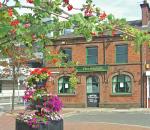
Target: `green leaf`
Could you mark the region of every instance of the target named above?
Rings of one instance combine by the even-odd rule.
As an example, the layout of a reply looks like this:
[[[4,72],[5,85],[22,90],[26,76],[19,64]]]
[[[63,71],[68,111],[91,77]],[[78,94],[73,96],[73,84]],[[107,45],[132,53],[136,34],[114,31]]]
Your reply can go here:
[[[39,6],[41,2],[40,0],[35,0],[34,3],[36,6]]]
[[[19,1],[17,1],[15,5],[16,6],[21,6],[21,5]]]
[[[110,21],[114,19],[114,16],[111,14],[110,13],[107,17],[109,21],[110,19]]]

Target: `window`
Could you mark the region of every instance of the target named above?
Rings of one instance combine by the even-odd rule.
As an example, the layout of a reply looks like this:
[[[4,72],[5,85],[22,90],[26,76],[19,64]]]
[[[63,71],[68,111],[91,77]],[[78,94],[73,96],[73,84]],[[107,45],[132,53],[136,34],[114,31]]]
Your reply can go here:
[[[63,61],[65,63],[72,61],[72,49],[68,48],[66,48],[62,50],[62,53],[65,54],[65,58],[64,56]]]
[[[61,94],[65,94],[65,93],[69,94],[73,94],[75,92],[74,88],[70,87],[69,82],[69,77],[67,76],[63,76],[65,77],[61,77],[58,81],[58,93]]]
[[[131,78],[127,75],[121,74],[123,75],[118,75],[113,77],[112,80],[112,89],[113,93],[131,93]]]
[[[116,63],[127,63],[128,61],[128,45],[117,45],[116,48]]]
[[[87,50],[86,55],[87,53],[87,58],[86,56],[87,60],[87,64],[98,64],[98,48],[96,47],[88,47]]]
[[[87,93],[99,93],[99,82],[97,77],[93,76],[89,77],[87,79]]]

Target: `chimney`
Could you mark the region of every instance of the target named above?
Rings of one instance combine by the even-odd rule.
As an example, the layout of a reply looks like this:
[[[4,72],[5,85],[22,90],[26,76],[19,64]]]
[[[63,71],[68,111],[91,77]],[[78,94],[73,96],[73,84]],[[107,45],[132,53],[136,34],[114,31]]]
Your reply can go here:
[[[144,0],[143,3],[144,4],[140,4],[142,12],[142,26],[144,26],[148,25],[148,23],[150,20],[150,10],[149,5],[147,1],[148,0]]]

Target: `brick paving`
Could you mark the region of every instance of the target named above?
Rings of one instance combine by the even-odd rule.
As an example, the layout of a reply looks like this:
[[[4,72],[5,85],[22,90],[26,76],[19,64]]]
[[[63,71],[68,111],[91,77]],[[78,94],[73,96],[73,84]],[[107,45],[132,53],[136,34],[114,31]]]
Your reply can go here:
[[[89,123],[85,122],[72,122],[64,121],[64,130],[150,130],[150,128],[147,128],[138,126],[124,125],[118,124],[102,123],[95,123],[87,122]],[[12,113],[2,113],[0,117],[0,130],[15,130],[15,124],[16,112]],[[70,110],[65,110],[63,113],[64,115],[70,113],[71,115],[72,111]],[[19,110],[19,112],[23,111],[24,110]]]

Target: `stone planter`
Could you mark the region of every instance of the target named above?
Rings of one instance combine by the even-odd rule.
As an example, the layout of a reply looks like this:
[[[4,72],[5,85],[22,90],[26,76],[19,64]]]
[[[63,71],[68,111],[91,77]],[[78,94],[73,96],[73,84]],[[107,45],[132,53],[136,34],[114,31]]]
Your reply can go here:
[[[28,125],[28,124],[20,120],[16,119],[16,130],[63,130],[63,119],[54,121],[53,119],[53,121],[49,121],[48,125],[45,125],[41,124],[39,128],[32,128],[29,126]]]

